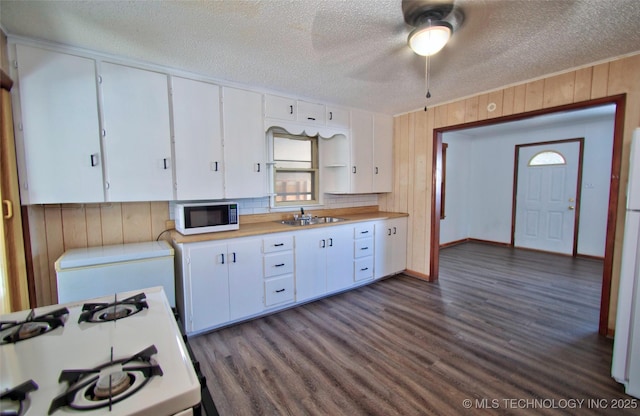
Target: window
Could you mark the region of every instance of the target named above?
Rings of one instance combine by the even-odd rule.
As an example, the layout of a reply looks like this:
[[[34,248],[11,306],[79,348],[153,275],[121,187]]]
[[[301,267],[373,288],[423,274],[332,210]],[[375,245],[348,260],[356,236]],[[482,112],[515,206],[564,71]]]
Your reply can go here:
[[[318,203],[318,137],[292,135],[273,131],[274,189],[276,206],[312,204]]]
[[[528,166],[537,166],[558,165],[562,165],[566,164],[566,161],[562,154],[558,153],[560,152],[545,150],[547,151],[542,151],[534,155],[529,161]]]

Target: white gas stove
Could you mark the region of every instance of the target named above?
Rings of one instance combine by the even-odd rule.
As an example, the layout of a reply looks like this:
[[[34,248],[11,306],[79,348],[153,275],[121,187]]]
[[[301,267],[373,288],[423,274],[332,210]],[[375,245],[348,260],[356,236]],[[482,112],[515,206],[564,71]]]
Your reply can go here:
[[[201,402],[201,386],[162,287],[154,287],[81,302],[46,307],[0,316],[0,395],[0,409],[3,414],[63,416],[69,414],[78,415],[192,415],[192,409]],[[21,402],[15,399],[26,398]]]

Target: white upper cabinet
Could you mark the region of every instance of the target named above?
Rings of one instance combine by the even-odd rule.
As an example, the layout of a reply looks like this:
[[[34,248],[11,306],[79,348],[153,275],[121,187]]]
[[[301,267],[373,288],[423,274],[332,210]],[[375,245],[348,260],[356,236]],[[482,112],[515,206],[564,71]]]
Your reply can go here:
[[[103,101],[103,111],[104,145],[106,154],[107,200],[112,201],[148,201],[173,199],[173,188],[170,129],[169,97],[167,75],[117,64],[103,62],[101,66]]]
[[[372,191],[376,193],[391,192],[393,187],[393,117],[379,114],[374,114],[373,137],[374,146],[373,151],[373,187]]]
[[[176,199],[185,200],[220,199],[224,197],[223,155],[220,101],[220,88],[216,85],[178,77],[172,77],[172,93],[173,115],[176,192]]]
[[[15,118],[21,122],[22,130],[16,129],[19,149],[23,157],[19,158],[22,204],[70,203],[104,202],[104,193],[96,83],[95,60],[23,45],[16,45],[17,83],[20,106]]]
[[[325,121],[325,106],[321,104],[310,103],[303,101],[297,101],[298,109],[298,121],[301,122],[319,124],[324,125]]]
[[[367,193],[372,192],[373,174],[373,113],[355,110],[351,112],[351,178],[351,193]]]
[[[343,129],[349,129],[350,125],[350,111],[345,109],[334,107],[326,106],[326,122],[327,126],[330,126]]]
[[[284,120],[295,121],[297,117],[297,107],[295,99],[266,94],[265,97],[265,117],[270,118],[275,118]]]
[[[267,196],[266,168],[265,164],[266,156],[266,137],[263,128],[262,103],[262,95],[258,93],[234,88],[222,87],[222,94],[223,134],[225,165],[225,198],[245,198]]]
[[[350,115],[351,132],[348,149],[345,149],[344,140],[329,139],[322,142],[324,147],[322,152],[325,183],[324,191],[328,193],[372,193],[391,192],[393,181],[392,163],[393,159],[393,117],[359,110],[351,110]],[[348,156],[348,169],[344,168],[342,160]]]

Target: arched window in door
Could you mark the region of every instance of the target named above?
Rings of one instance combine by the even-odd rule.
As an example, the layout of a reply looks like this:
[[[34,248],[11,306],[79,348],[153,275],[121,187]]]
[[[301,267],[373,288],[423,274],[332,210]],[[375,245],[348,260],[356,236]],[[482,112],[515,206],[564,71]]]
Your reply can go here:
[[[547,150],[536,153],[528,162],[528,166],[539,166],[558,165],[562,165],[566,164],[566,160],[564,156],[560,153],[556,151],[550,150]]]

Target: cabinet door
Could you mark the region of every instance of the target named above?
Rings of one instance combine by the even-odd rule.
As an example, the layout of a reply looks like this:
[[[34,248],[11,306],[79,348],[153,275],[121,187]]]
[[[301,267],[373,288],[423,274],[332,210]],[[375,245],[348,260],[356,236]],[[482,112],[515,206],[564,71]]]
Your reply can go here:
[[[265,97],[265,118],[274,118],[286,120],[295,121],[297,117],[296,99],[281,97],[267,94]]]
[[[104,119],[106,159],[107,191],[107,199],[111,201],[149,201],[173,199],[173,182],[171,166],[171,150],[167,75],[111,63],[102,63],[103,115]]]
[[[373,114],[366,112],[354,110],[351,114],[351,187],[350,191],[353,193],[369,193],[372,191],[373,171],[372,167],[373,159]]]
[[[325,106],[321,104],[310,103],[303,101],[297,101],[298,109],[298,121],[308,123],[321,124],[325,124]]]
[[[326,125],[339,128],[349,129],[350,125],[350,114],[349,110],[333,107],[326,107]]]
[[[327,267],[326,271],[327,281],[327,292],[332,292],[345,289],[352,285],[354,281],[354,274],[353,263],[354,257],[353,234],[353,227],[330,227],[326,228],[327,242],[326,255]]]
[[[376,222],[375,227],[375,267],[375,279],[400,272],[406,269],[407,241],[407,218],[403,217],[390,220]]]
[[[233,320],[253,315],[264,310],[264,291],[262,269],[262,255],[261,251],[262,239],[235,240],[229,240],[227,246],[227,259],[229,271],[230,318]]]
[[[227,268],[227,263],[222,261],[224,255],[226,261],[226,244],[213,243],[186,245],[185,254],[188,264],[188,273],[186,285],[186,290],[188,302],[186,309],[185,325],[188,332],[195,332],[216,326],[229,321],[229,284]]]
[[[373,139],[374,144],[373,153],[373,192],[379,193],[392,191],[393,181],[393,117],[384,115],[374,114]]]
[[[223,97],[223,131],[225,166],[225,198],[244,198],[261,197],[267,195],[266,180],[266,136],[263,130],[262,103],[262,95],[249,91],[223,87],[222,91]]]
[[[394,273],[398,273],[406,269],[407,247],[407,225],[408,221],[406,217],[389,220],[392,234],[391,247],[392,254],[391,257],[391,263],[390,274]]]
[[[295,234],[295,276],[296,298],[297,302],[304,301],[325,294],[327,290],[326,281],[326,239],[324,235],[324,230],[303,230]]]
[[[374,277],[377,279],[388,275],[392,273],[393,266],[392,237],[392,228],[388,221],[380,221],[375,223],[375,240],[374,249],[375,253],[374,260]]]
[[[102,170],[96,85],[95,60],[16,44],[18,68],[18,82],[24,156],[24,165],[21,169],[27,176],[21,175],[23,202],[33,204],[99,202],[104,201],[104,190]]]
[[[185,200],[220,199],[224,197],[222,136],[219,87],[212,84],[176,77],[172,77],[172,92],[176,189],[176,199]]]

